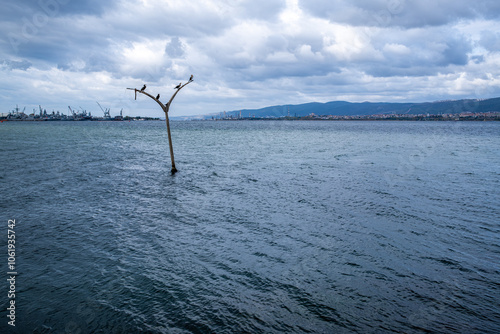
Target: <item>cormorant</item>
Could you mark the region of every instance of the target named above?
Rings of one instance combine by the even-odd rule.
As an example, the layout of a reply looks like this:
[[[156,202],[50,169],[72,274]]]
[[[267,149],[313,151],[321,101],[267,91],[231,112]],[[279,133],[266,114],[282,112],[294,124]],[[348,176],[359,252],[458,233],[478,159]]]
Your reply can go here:
[[[156,98],[158,101],[160,97],[160,94],[158,94]]]
[[[191,74],[189,81],[193,81],[193,75]]]
[[[144,84],[144,85],[141,89],[141,91],[144,91],[146,88],[146,84]]]
[[[182,83],[180,83],[173,89],[177,89],[181,87]]]

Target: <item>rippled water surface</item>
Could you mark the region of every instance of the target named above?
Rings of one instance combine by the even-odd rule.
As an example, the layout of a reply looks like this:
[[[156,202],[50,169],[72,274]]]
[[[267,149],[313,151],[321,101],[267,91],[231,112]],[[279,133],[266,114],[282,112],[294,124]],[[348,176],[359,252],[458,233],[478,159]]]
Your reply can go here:
[[[292,121],[171,122],[177,174],[170,176],[170,159],[164,122],[7,122],[0,124],[0,206],[4,233],[0,243],[6,250],[8,219],[16,219],[16,257],[18,274],[16,284],[16,328],[19,333],[424,333],[499,333],[500,329],[500,123],[481,122],[308,122]],[[7,328],[7,283],[1,293],[0,328]],[[1,264],[6,278],[7,254]]]

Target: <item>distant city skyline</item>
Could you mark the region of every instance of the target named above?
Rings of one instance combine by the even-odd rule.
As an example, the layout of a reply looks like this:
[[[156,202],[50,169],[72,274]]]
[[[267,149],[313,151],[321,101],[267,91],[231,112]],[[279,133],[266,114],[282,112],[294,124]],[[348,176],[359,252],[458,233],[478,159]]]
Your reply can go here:
[[[6,113],[18,106],[29,112],[41,105],[43,109],[65,113],[68,107],[84,109],[102,117],[97,101],[115,117],[123,108],[123,116],[163,117],[162,112],[154,102],[141,96],[136,99],[127,87],[141,88],[145,83],[150,93],[168,99],[178,82],[185,82],[194,74],[194,82],[179,93],[170,111],[173,117],[215,113],[227,110],[252,109],[275,105],[335,101],[364,102],[421,102],[448,99],[482,99],[500,96],[500,2],[491,0],[468,1],[422,0],[361,0],[354,2],[342,0],[191,1],[128,0],[107,2],[59,0],[5,2],[1,14],[2,37],[0,41],[0,113]]]

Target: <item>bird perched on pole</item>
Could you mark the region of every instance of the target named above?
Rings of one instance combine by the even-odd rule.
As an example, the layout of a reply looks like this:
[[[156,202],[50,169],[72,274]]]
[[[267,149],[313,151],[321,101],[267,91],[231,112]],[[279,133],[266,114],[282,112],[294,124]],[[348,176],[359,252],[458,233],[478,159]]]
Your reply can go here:
[[[158,101],[160,97],[160,94],[158,94],[156,98]]]
[[[173,89],[177,89],[181,87],[182,83],[180,83]]]
[[[146,85],[145,83],[141,89],[141,91],[144,91],[146,89]]]
[[[189,79],[190,82],[193,81],[193,76],[192,73]]]

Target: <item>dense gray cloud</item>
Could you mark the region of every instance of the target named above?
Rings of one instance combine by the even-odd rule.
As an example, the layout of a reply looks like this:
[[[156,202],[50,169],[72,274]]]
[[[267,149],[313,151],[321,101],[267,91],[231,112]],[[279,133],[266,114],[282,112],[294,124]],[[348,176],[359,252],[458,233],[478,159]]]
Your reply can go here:
[[[182,43],[178,37],[174,37],[168,42],[166,46],[165,51],[170,58],[182,58],[185,54],[185,48]]]
[[[500,33],[496,32],[488,31],[482,31],[481,33],[481,37],[479,41],[479,44],[484,48],[490,51],[496,52],[500,52]]]
[[[30,20],[35,13],[43,13],[52,17],[58,15],[70,16],[75,15],[79,16],[84,15],[100,15],[106,11],[113,8],[118,3],[109,1],[89,0],[82,1],[74,0],[18,0],[2,3],[2,12],[0,16],[3,19],[20,19],[25,16]]]
[[[95,104],[94,100],[107,101],[134,114],[139,105],[128,96],[124,88],[145,83],[155,91],[169,93],[174,85],[194,74],[195,82],[175,100],[180,114],[192,114],[279,104],[337,100],[364,101],[422,101],[436,99],[490,97],[497,92],[493,87],[499,87],[500,35],[499,21],[500,7],[499,1],[399,0],[276,0],[202,1],[124,0],[109,2],[65,0],[24,1],[6,3],[0,15],[0,28],[4,33],[0,41],[0,70],[9,85],[0,84],[3,108],[8,109],[13,104],[47,104],[50,109],[76,102]],[[54,88],[65,90],[65,101],[59,101],[51,93]],[[145,110],[146,114],[155,115],[156,110]]]
[[[31,67],[32,65],[29,61],[25,60],[20,61],[10,60],[4,60],[0,62],[0,66],[6,69],[11,70],[15,69],[24,70],[24,71]]]
[[[337,22],[358,26],[392,26],[413,27],[436,26],[444,25],[466,19],[498,19],[500,15],[500,3],[495,0],[480,0],[476,1],[460,0],[361,0],[354,1],[339,0],[300,0],[300,7],[315,16],[325,18]]]

